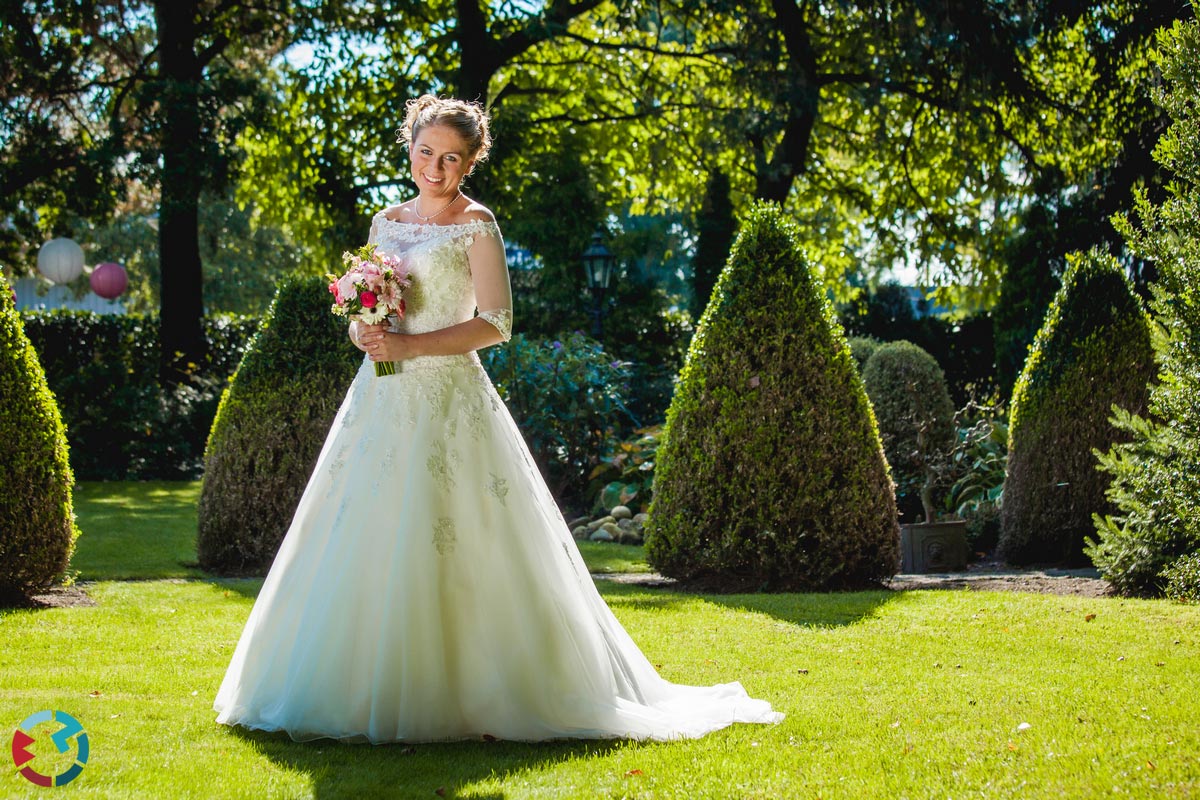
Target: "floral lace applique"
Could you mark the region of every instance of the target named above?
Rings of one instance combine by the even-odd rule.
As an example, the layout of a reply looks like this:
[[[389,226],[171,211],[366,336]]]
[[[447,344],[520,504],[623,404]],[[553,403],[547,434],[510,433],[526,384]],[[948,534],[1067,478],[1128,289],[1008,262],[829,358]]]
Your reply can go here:
[[[437,551],[440,555],[444,555],[453,552],[456,542],[456,534],[453,520],[450,518],[440,518],[434,527],[433,542]]]
[[[436,441],[433,446],[433,451],[427,459],[427,467],[437,480],[442,489],[447,491],[456,485],[454,474],[462,459],[457,450],[449,450],[444,442]]]
[[[508,492],[507,480],[498,476],[494,473],[489,473],[492,480],[488,487],[490,493],[500,501],[501,505],[506,506],[506,496]]]

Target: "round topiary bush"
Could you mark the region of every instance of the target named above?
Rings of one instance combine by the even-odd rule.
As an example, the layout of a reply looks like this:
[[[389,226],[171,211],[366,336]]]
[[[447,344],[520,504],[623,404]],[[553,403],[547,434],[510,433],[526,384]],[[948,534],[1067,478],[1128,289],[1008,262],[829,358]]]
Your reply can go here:
[[[869,357],[862,371],[864,386],[873,406],[886,456],[896,483],[897,503],[907,519],[922,511],[926,522],[933,522],[933,494],[940,464],[955,444],[954,408],[943,371],[932,355],[913,343],[901,340],[879,345]]]
[[[668,415],[655,466],[654,494],[646,527],[647,557],[664,574],[719,589],[787,591],[868,585],[890,577],[898,568],[899,533],[891,481],[872,411],[843,334],[822,288],[801,252],[795,227],[774,204],[759,204],[747,217],[693,339]]]
[[[73,475],[69,465],[67,440],[60,414],[34,349],[23,330],[9,283],[0,275],[0,603],[11,604],[55,583],[65,575],[78,533],[72,510]]]
[[[848,338],[848,344],[850,348],[852,356],[856,366],[861,373],[870,357],[881,344],[881,340],[868,336],[857,336]]]
[[[1071,256],[1068,268],[1014,390],[1011,408],[1008,457],[1001,516],[1000,555],[1011,563],[1086,563],[1083,551],[1086,537],[1094,530],[1092,516],[1111,507],[1104,497],[1108,479],[1097,467],[1096,450],[1104,451],[1125,437],[1110,423],[1114,404],[1139,413],[1147,406],[1148,384],[1155,374],[1147,313],[1115,258],[1097,250]]]
[[[331,314],[327,282],[318,277],[288,277],[282,280],[260,331],[255,335],[221,399],[208,441],[199,511],[198,555],[200,564],[206,571],[243,574],[267,570],[287,530],[329,428],[363,357],[347,338],[345,320]]]

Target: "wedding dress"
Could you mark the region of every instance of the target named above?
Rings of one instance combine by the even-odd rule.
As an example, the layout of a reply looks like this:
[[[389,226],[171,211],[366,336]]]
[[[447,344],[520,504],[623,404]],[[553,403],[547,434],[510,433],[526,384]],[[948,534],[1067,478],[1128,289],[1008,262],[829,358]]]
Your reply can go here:
[[[508,740],[575,738],[671,739],[700,736],[735,722],[777,722],[783,717],[734,682],[705,688],[671,684],[660,677],[601,599],[559,511],[512,420],[475,354],[406,359],[394,376],[376,377],[371,361],[365,359],[336,416],[281,547],[255,602],[214,703],[218,723],[285,732],[298,741],[324,737],[380,743],[454,740],[490,736]],[[413,280],[400,330],[413,333],[438,329],[470,319],[476,310],[508,339],[511,327],[511,297],[500,231],[493,221],[426,226],[394,221],[380,213],[373,219],[371,238],[383,252],[405,257]]]

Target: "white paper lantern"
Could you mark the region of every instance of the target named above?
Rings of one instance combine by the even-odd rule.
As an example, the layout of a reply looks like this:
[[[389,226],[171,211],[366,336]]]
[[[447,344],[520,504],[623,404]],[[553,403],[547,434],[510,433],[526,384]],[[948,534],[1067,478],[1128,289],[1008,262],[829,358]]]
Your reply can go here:
[[[38,253],[38,270],[47,278],[57,284],[66,284],[78,277],[83,272],[84,256],[81,247],[70,238],[57,238],[44,243]]]

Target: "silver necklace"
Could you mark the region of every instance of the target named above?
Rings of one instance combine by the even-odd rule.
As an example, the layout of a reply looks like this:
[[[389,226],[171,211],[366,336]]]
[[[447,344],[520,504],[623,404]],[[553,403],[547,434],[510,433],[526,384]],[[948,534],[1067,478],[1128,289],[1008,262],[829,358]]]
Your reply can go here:
[[[461,195],[461,190],[455,193],[457,194],[448,203],[435,213],[427,216],[421,214],[418,209],[419,202],[419,198],[414,202],[413,211],[416,216],[423,222],[427,222],[435,218],[447,210]]]

